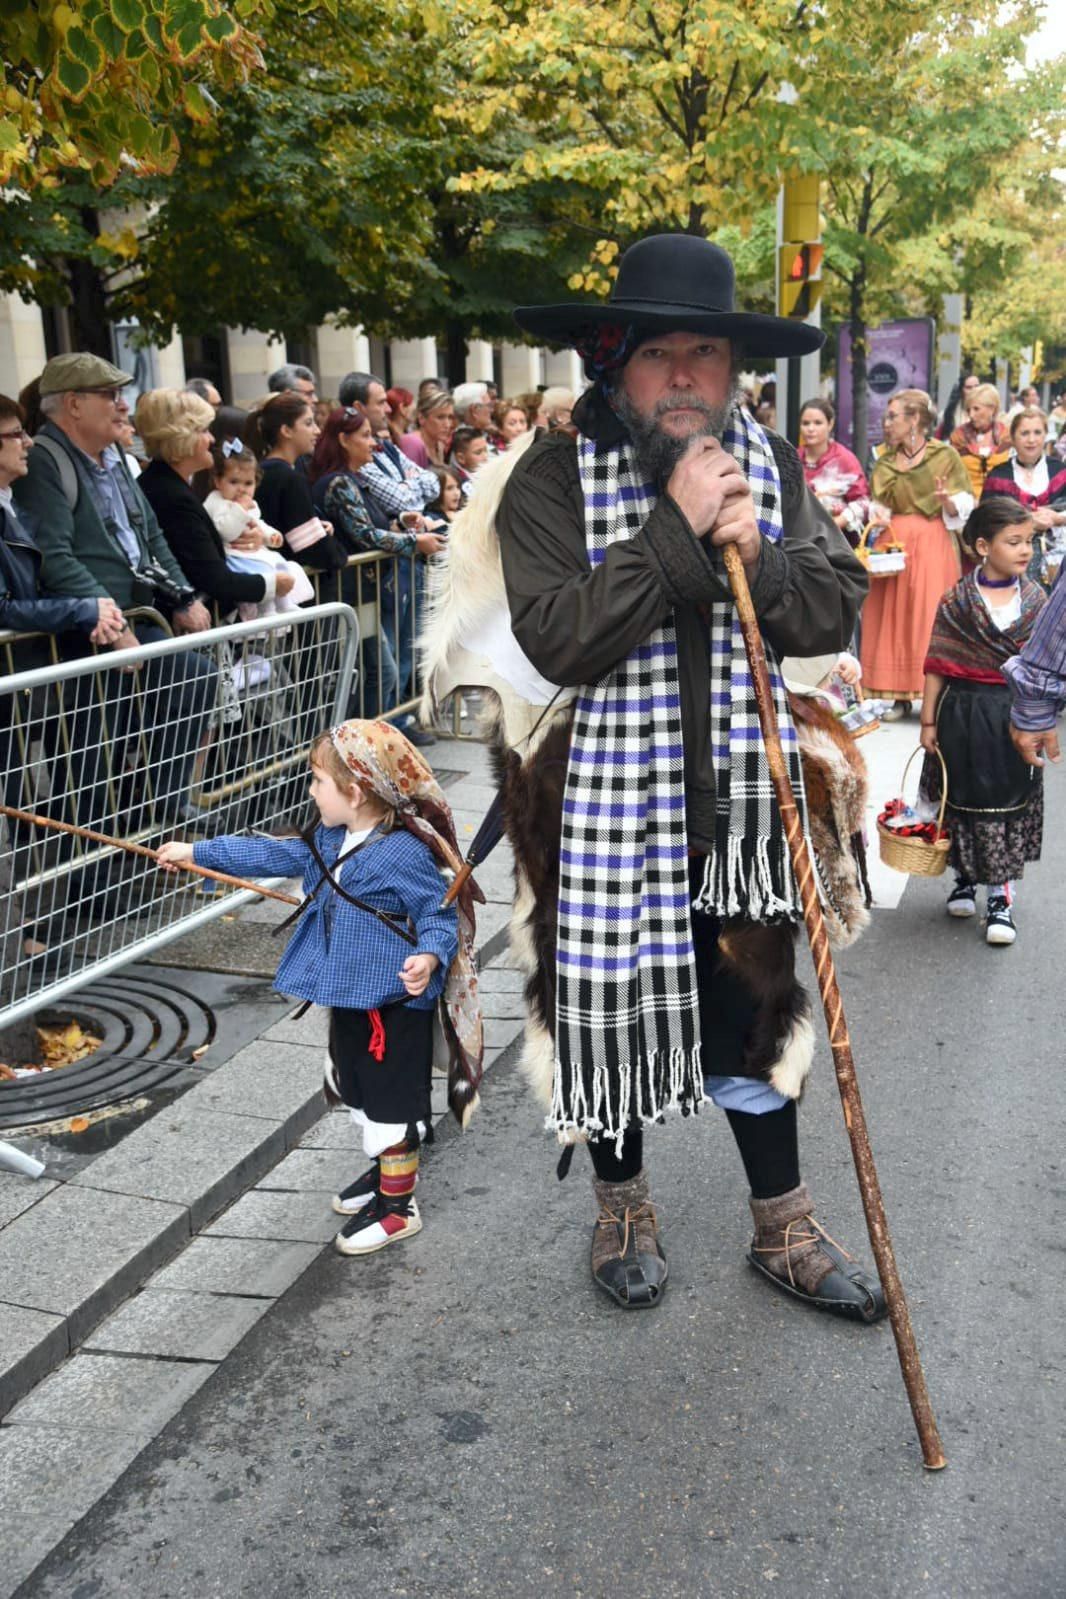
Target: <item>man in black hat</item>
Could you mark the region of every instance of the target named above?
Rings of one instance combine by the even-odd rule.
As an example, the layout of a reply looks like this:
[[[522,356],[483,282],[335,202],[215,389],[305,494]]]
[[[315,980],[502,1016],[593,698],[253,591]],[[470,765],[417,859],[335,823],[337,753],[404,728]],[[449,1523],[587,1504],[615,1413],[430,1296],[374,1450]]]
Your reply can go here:
[[[526,332],[579,349],[592,384],[573,410],[577,438],[558,432],[536,441],[517,463],[504,492],[497,523],[514,640],[544,679],[574,689],[572,719],[522,764],[523,795],[511,794],[512,840],[527,882],[540,885],[522,930],[532,954],[529,996],[534,1025],[550,1036],[550,1123],[563,1141],[588,1140],[599,1212],[591,1247],[593,1278],[628,1309],[657,1303],[668,1275],[643,1164],[643,1127],[673,1108],[689,1114],[709,1097],[726,1111],[749,1180],[755,1231],[749,1262],[775,1285],[819,1308],[873,1322],[886,1311],[880,1285],[822,1233],[800,1174],[795,1110],[814,1050],[809,1003],[793,972],[799,901],[762,746],[752,686],[720,551],[730,541],[740,551],[765,640],[794,790],[803,793],[798,753],[777,660],[841,650],[851,635],[867,583],[844,538],[807,489],[796,450],[758,425],[736,402],[741,359],[797,355],[819,348],[823,335],[806,325],[735,310],[732,262],[722,249],[692,236],[646,238],[626,253],[609,303],[520,309],[515,317]]]

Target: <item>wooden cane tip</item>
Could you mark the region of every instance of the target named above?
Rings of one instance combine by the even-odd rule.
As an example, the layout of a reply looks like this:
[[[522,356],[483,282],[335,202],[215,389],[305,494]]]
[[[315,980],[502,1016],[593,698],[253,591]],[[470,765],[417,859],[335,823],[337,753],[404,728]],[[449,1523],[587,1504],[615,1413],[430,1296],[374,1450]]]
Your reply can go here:
[[[931,1460],[927,1459],[923,1460],[923,1466],[925,1470],[931,1473],[940,1471],[946,1468],[947,1464],[946,1457],[941,1453]]]

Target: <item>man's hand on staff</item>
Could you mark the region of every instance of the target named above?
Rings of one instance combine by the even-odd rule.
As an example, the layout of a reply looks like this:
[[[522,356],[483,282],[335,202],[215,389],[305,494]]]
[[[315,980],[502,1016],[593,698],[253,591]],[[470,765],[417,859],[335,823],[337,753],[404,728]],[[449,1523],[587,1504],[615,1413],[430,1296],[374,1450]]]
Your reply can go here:
[[[1042,767],[1045,763],[1044,757],[1055,765],[1061,761],[1060,745],[1057,731],[1053,729],[1031,732],[1024,731],[1010,724],[1010,736],[1016,750],[1026,764],[1036,767]]]
[[[745,566],[753,566],[759,558],[761,538],[755,516],[750,487],[737,462],[716,439],[703,437],[692,441],[671,475],[666,490],[685,516],[697,537],[711,536],[711,542],[718,546],[735,542]]]

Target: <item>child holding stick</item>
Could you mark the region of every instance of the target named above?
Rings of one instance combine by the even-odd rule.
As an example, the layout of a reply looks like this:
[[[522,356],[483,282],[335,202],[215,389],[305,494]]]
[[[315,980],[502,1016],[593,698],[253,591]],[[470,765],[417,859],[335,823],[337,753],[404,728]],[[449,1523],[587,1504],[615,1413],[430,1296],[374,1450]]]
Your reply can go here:
[[[925,683],[921,714],[921,745],[927,752],[922,781],[922,796],[939,804],[942,779],[938,751],[947,767],[947,812],[951,834],[950,863],[958,878],[945,907],[952,917],[974,916],[977,885],[987,885],[986,942],[991,945],[1011,945],[1017,936],[1013,918],[1014,886],[1027,864],[1041,857],[1043,798],[1040,769],[1027,766],[1013,748],[1009,732],[1011,695],[1001,667],[1027,643],[1045,599],[1044,591],[1026,576],[1033,543],[1033,522],[1028,512],[1007,495],[984,498],[968,518],[962,537],[966,552],[979,564],[944,595],[937,610],[925,666]]]
[[[339,1252],[360,1257],[417,1234],[423,1225],[414,1196],[420,1144],[431,1136],[430,1084],[434,1011],[438,1008],[451,1053],[448,1102],[463,1126],[476,1106],[481,1060],[481,1021],[472,955],[473,923],[471,900],[443,910],[440,865],[456,871],[461,863],[450,809],[426,762],[402,734],[387,722],[349,721],[318,737],[310,750],[311,795],[321,817],[318,827],[298,838],[224,836],[204,842],[164,844],[157,858],[169,870],[189,862],[253,877],[302,875],[305,896],[296,928],[278,968],[276,983],[281,991],[330,1008],[326,1094],[347,1104],[373,1166],[333,1199],[333,1209],[347,1219],[334,1240]]]

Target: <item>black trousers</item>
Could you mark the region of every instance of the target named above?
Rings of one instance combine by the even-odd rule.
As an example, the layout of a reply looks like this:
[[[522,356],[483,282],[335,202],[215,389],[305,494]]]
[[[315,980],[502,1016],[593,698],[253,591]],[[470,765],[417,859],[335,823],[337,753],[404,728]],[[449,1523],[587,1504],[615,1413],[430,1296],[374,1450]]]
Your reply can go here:
[[[723,960],[717,944],[722,925],[717,918],[692,911],[692,925],[703,1059],[707,1074],[725,1076],[742,1075],[746,1041],[755,1019],[756,1001],[731,966]],[[743,1161],[753,1197],[766,1199],[788,1191],[800,1184],[796,1103],[791,1101],[782,1108],[759,1115],[731,1110],[725,1112]],[[616,1154],[614,1140],[590,1140],[589,1149],[597,1177],[609,1183],[628,1181],[643,1165],[643,1136],[640,1127],[626,1130],[620,1152]],[[696,858],[690,867],[690,888],[694,898],[702,871],[702,860]]]

